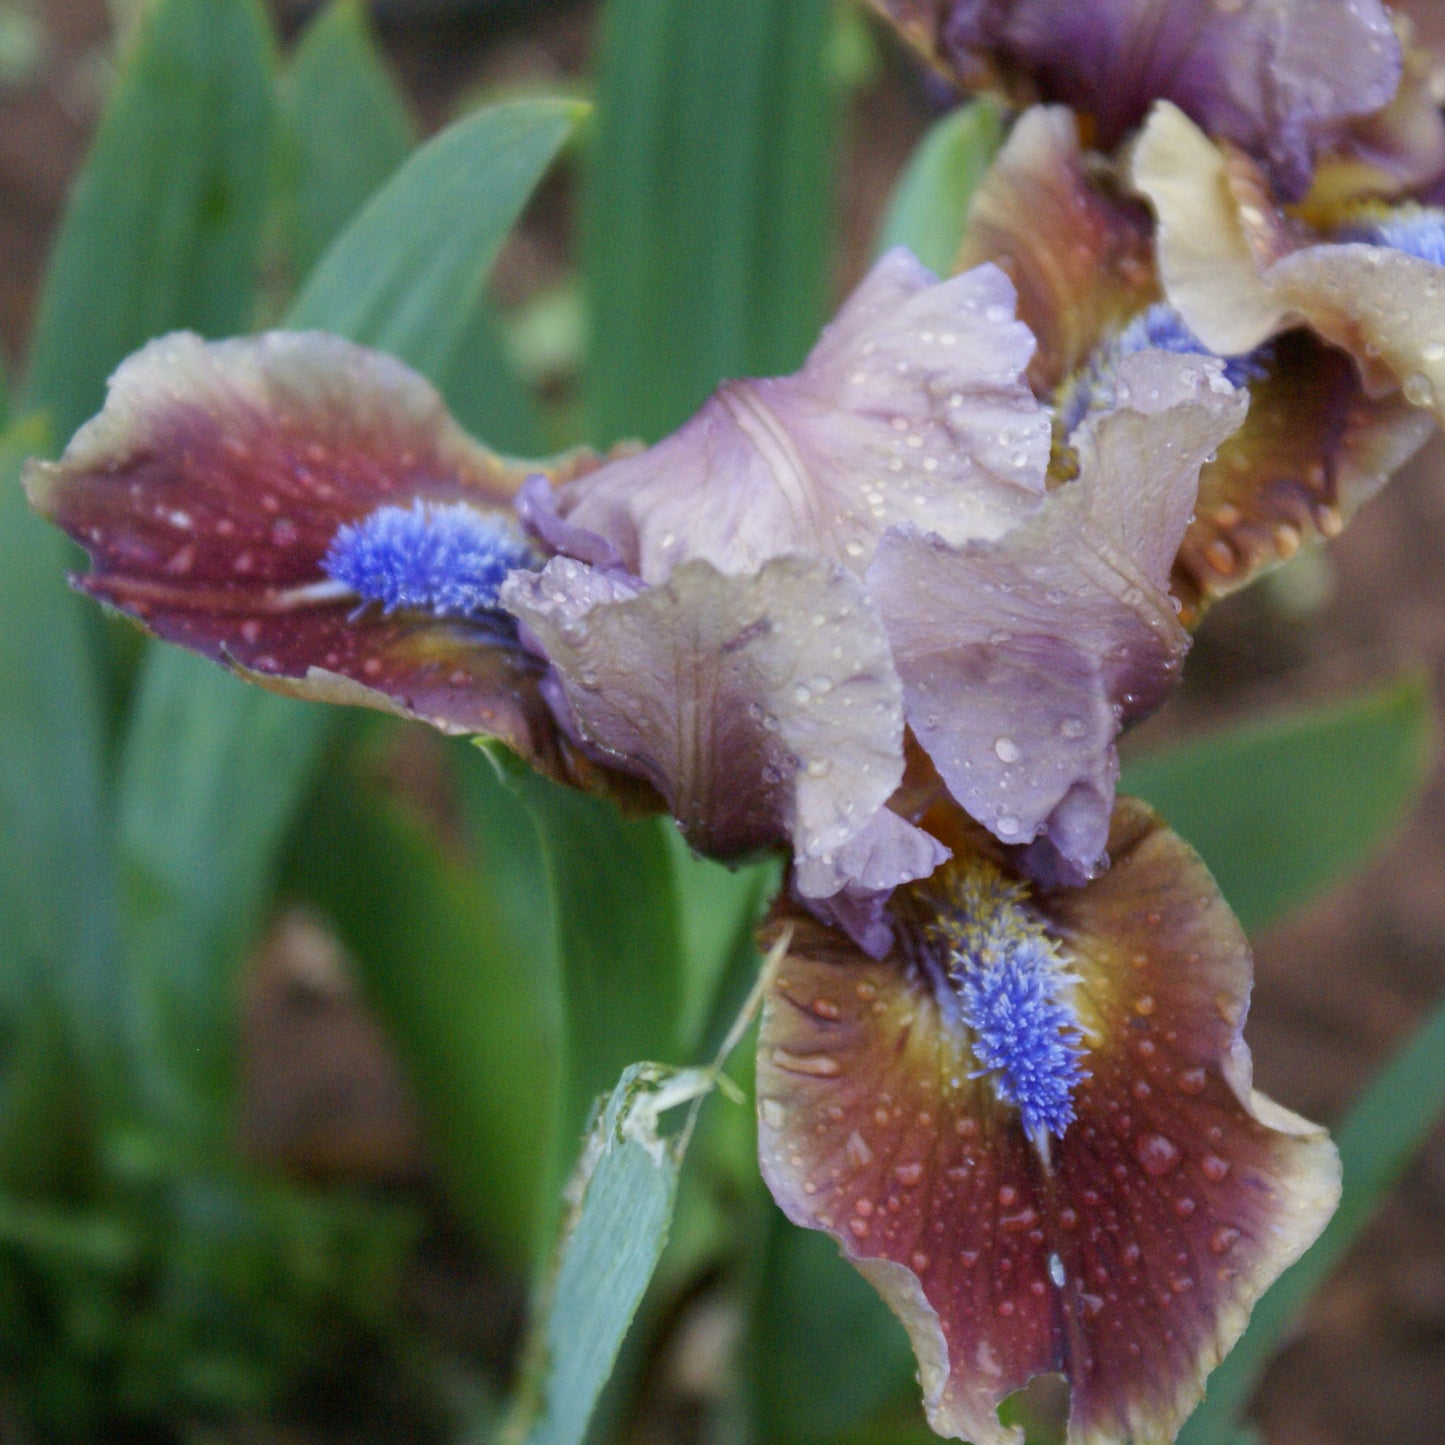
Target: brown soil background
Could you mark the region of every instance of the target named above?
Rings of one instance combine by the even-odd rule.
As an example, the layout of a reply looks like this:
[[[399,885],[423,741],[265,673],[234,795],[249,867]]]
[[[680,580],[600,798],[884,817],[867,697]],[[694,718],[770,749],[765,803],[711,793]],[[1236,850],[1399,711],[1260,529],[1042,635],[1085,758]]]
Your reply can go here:
[[[1212,726],[1274,706],[1343,695],[1414,666],[1428,671],[1437,703],[1445,703],[1445,445],[1437,442],[1362,514],[1309,575],[1311,606],[1282,606],[1280,588],[1257,588],[1215,611],[1198,640],[1186,689],[1153,728],[1156,735]],[[1310,1117],[1336,1121],[1370,1075],[1445,991],[1445,778],[1437,769],[1416,816],[1383,858],[1334,896],[1262,939],[1250,1034],[1260,1087]],[[1258,1419],[1271,1445],[1440,1445],[1445,1439],[1445,1132],[1435,1138],[1270,1372],[1257,1401]],[[330,1171],[416,1176],[425,1169],[414,1118],[378,1034],[318,950],[293,939],[259,970],[246,1016],[255,1088],[252,1117],[257,1135],[280,1155]],[[102,0],[29,0],[47,42],[39,66],[24,80],[0,88],[0,343],[10,370],[23,353],[45,255],[106,92],[112,11]],[[572,75],[587,69],[593,11],[584,3],[555,16],[515,17],[506,26],[421,21],[417,4],[404,24],[388,24],[384,43],[426,129],[444,122],[463,93],[507,79]],[[889,183],[928,116],[897,70],[887,68],[855,104],[843,166],[841,287],[857,275]],[[532,221],[504,257],[498,282],[505,295],[521,295],[555,267],[567,241],[550,216]],[[1445,36],[1445,19],[1433,5],[1413,7],[1424,24]],[[290,30],[304,6],[275,0],[278,16]],[[486,1282],[468,1275],[448,1287],[488,1293]]]

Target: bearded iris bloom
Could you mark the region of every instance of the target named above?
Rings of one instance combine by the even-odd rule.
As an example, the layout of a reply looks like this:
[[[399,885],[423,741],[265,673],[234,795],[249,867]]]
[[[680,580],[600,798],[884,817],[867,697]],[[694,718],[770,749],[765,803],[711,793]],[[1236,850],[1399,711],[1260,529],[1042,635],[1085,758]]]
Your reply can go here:
[[[1197,514],[1180,547],[1171,586],[1191,624],[1209,604],[1320,537],[1331,537],[1429,437],[1440,315],[1431,300],[1440,280],[1424,254],[1393,242],[1418,197],[1427,200],[1445,183],[1445,126],[1432,92],[1439,63],[1415,43],[1408,18],[1374,3],[1117,4],[1081,7],[1044,0],[1001,0],[980,4],[878,0],[876,6],[934,65],[965,87],[999,86],[1017,101],[1059,102],[1026,110],[975,196],[958,266],[999,263],[1020,288],[1020,315],[1041,342],[1030,373],[1036,392],[1072,423],[1108,393],[1111,370],[1150,329],[1154,345],[1224,358],[1228,376],[1251,390],[1250,418],[1201,472]],[[1263,274],[1289,251],[1353,239],[1374,253],[1315,250],[1270,274],[1279,290],[1268,299]],[[1406,292],[1426,301],[1418,316],[1406,316]]]
[[[119,370],[104,413],[78,434],[59,464],[31,469],[31,497],[93,554],[85,588],[170,639],[195,647],[282,692],[397,709],[450,730],[495,735],[560,778],[660,797],[698,850],[726,859],[788,843],[798,890],[883,950],[889,941],[878,905],[897,884],[932,873],[945,848],[887,805],[903,777],[905,722],[958,801],[1005,843],[1035,845],[1040,870],[1079,880],[1101,863],[1116,771],[1115,734],[1168,693],[1187,643],[1164,586],[1203,460],[1241,421],[1242,401],[1215,362],[1149,350],[1127,359],[1110,405],[1092,412],[1072,439],[1078,479],[1050,493],[1051,421],[1025,380],[1034,340],[1014,318],[1012,286],[991,266],[940,283],[902,251],[876,265],[795,377],[727,384],[685,428],[649,450],[607,461],[578,453],[543,473],[490,455],[458,430],[429,386],[397,364],[329,337],[279,334],[211,345],[183,336],[155,343]]]
[[[1134,804],[1114,804],[1117,732],[1167,695],[1188,643],[1168,586],[1204,462],[1241,424],[1245,400],[1218,359],[1145,328],[1062,429],[1029,382],[1039,359],[1004,272],[988,264],[941,283],[901,251],[879,262],[794,377],[726,384],[686,427],[653,448],[603,459],[581,452],[541,470],[497,458],[460,433],[429,386],[395,362],[329,337],[280,334],[210,345],[187,335],[156,342],[119,370],[105,409],[54,464],[31,466],[30,496],[92,554],[83,588],[171,638],[284,693],[387,707],[451,731],[495,735],[557,778],[669,808],[695,847],[725,859],[786,844],[793,886],[769,926],[793,936],[768,998],[758,1076],[763,1169],[793,1219],[834,1233],[911,1329],[934,1425],[985,1442],[1002,1439],[992,1404],[1036,1372],[1064,1369],[1074,1386],[1079,1440],[1174,1428],[1266,1283],[1312,1239],[1334,1203],[1334,1155],[1318,1131],[1251,1094],[1240,1031],[1249,970],[1243,940],[1195,858]]]
[[[1409,28],[1378,0],[1134,0],[1103,0],[1085,7],[1066,0],[872,0],[877,8],[934,67],[967,90],[995,88],[1021,104],[1063,102],[1084,119],[1092,145],[1111,152],[1140,127],[1156,100],[1170,100],[1210,134],[1259,158],[1282,193],[1295,200],[1310,189],[1316,162],[1329,153],[1416,185],[1445,168],[1445,134],[1429,95],[1429,60],[1408,44]]]
[[[1218,319],[1255,315],[1259,285],[1251,266],[1242,263],[1237,225],[1229,261],[1179,284],[1184,271],[1174,260],[1174,246],[1215,257],[1199,217],[1180,211],[1187,199],[1214,195],[1220,166],[1207,178],[1202,163],[1223,154],[1176,109],[1162,105],[1131,151],[1132,168],[1086,150],[1076,117],[1062,107],[1037,107],[1022,114],[973,199],[958,265],[995,262],[1011,276],[1019,291],[1019,313],[1040,340],[1029,381],[1061,418],[1079,418],[1109,400],[1112,374],[1135,347],[1145,342],[1189,355],[1218,356],[1227,375],[1250,392],[1249,415],[1201,469],[1195,516],[1183,535],[1169,587],[1191,624],[1213,600],[1244,585],[1309,541],[1336,536],[1354,511],[1425,443],[1435,422],[1402,387],[1408,373],[1390,372],[1344,329],[1285,324],[1221,327]],[[1166,158],[1156,145],[1162,128],[1187,127],[1201,154]],[[1357,247],[1346,288],[1368,286]],[[1391,345],[1407,344],[1411,329],[1390,318]]]

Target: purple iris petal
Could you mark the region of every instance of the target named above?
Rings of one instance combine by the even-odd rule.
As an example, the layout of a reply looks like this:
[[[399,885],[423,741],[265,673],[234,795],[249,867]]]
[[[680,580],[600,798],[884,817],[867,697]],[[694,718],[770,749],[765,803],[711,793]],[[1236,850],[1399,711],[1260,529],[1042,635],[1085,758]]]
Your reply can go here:
[[[848,300],[798,373],[785,378],[727,383],[684,428],[639,455],[611,463],[558,495],[558,512],[567,523],[608,539],[630,571],[658,583],[686,559],[702,558],[727,573],[752,570],[769,558],[793,550],[823,555],[861,573],[886,528],[907,523],[955,540],[1000,535],[1031,510],[1043,493],[1050,438],[1049,419],[1024,380],[1035,342],[1014,314],[1014,288],[998,267],[984,266],[942,282],[901,248],[884,256]]]
[[[1074,882],[1088,876],[1103,856],[1117,772],[1113,741],[1122,725],[1152,709],[1172,686],[1188,643],[1167,590],[1169,570],[1193,507],[1201,464],[1242,421],[1247,399],[1224,380],[1219,362],[1145,351],[1122,361],[1115,383],[1117,409],[1088,419],[1073,439],[1080,456],[1080,477],[1052,493],[1038,515],[999,540],[954,547],[937,537],[899,529],[884,538],[869,574],[870,590],[882,609],[912,728],[956,799],[1003,842],[1024,845],[1044,835],[1057,856],[1056,875]]]
[[[975,82],[995,71],[1042,98],[1061,100],[1093,117],[1101,146],[1110,149],[1141,124],[1153,101],[1170,99],[1213,135],[1232,141],[1267,162],[1280,191],[1293,198],[1307,191],[1315,158],[1339,139],[1350,121],[1388,105],[1402,76],[1402,52],[1385,6],[1371,0],[1150,0],[956,0],[941,23],[941,46],[966,78]]]

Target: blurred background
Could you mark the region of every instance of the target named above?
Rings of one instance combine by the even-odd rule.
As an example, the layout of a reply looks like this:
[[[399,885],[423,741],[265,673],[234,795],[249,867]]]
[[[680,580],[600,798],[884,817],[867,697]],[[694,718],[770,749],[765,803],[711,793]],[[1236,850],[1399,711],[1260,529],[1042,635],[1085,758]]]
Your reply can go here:
[[[488,1233],[488,1211],[461,1208],[394,1030],[407,1011],[357,963],[334,919],[314,900],[342,892],[312,855],[270,901],[237,986],[240,1097],[231,1138],[238,1159],[280,1183],[260,1194],[198,1188],[188,1204],[193,1253],[136,1305],[126,1229],[94,1211],[83,1227],[0,1216],[0,1249],[17,1251],[0,1287],[0,1323],[32,1335],[0,1343],[0,1443],[61,1439],[283,1442],[453,1440],[505,1380],[521,1335],[528,1284],[527,1248]],[[1130,746],[1143,750],[1273,708],[1347,696],[1420,668],[1438,708],[1445,699],[1445,449],[1436,442],[1332,544],[1214,610],[1200,634],[1182,693]],[[1433,775],[1415,816],[1363,875],[1263,934],[1249,1034],[1259,1087],[1308,1117],[1335,1122],[1381,1062],[1445,992],[1445,782]],[[1436,1445],[1445,1435],[1445,1135],[1438,1131],[1262,1383],[1255,1415],[1272,1445]],[[0,0],[0,347],[10,375],[21,370],[62,208],[116,78],[115,49],[139,5],[119,0]],[[374,31],[417,134],[428,135],[476,105],[508,95],[593,91],[600,6],[583,0],[377,0]],[[942,104],[880,32],[840,6],[831,37],[830,67],[840,118],[825,308],[863,273],[893,183]],[[577,373],[587,319],[578,288],[578,168],[569,162],[548,178],[497,261],[491,291],[510,358],[537,396],[548,443],[586,433]],[[648,1324],[648,1361],[610,1419],[635,1440],[728,1438],[714,1406],[732,1390],[737,1324],[731,1301],[702,1277]],[[416,728],[361,738],[368,784],[404,799],[403,839],[466,854],[448,750]],[[248,1300],[247,1338],[212,1358],[211,1333],[227,1326],[189,1311],[188,1298],[227,1312]],[[260,306],[278,315],[296,258],[270,245]],[[60,1139],[73,1124],[65,1097],[49,1098],[17,1137]],[[317,9],[301,0],[272,0],[277,32],[289,45]],[[134,1181],[165,1173],[145,1145],[115,1167]],[[841,1439],[797,1406],[785,1437]],[[819,1343],[805,1318],[771,1348],[806,1353]],[[905,1360],[895,1395],[902,1429],[916,1414]],[[213,1265],[241,1281],[214,1297],[194,1282]],[[249,1258],[204,1242],[250,1231],[258,1242]],[[59,1197],[94,1199],[92,1183],[66,1175]],[[335,837],[347,818],[315,816],[313,838]],[[113,1257],[113,1292],[102,1302],[91,1286]],[[681,419],[642,406],[640,430]],[[143,1347],[118,1348],[111,1336],[149,1332]],[[1445,33],[1445,20],[1416,7],[1421,23]],[[36,1350],[45,1329],[66,1343]]]

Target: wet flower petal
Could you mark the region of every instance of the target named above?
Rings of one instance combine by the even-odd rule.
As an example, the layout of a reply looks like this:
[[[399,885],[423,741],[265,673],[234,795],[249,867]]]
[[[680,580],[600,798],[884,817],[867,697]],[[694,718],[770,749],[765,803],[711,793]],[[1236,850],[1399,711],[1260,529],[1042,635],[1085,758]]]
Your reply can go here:
[[[1049,442],[1049,422],[1022,378],[1034,347],[1029,331],[1014,319],[1012,286],[996,268],[984,267],[942,283],[903,249],[886,254],[844,305],[799,372],[790,377],[728,383],[679,431],[635,457],[613,462],[560,492],[557,511],[566,522],[611,541],[631,572],[657,583],[688,558],[703,558],[725,573],[751,572],[767,559],[792,550],[821,554],[861,572],[886,527],[912,523],[955,540],[998,535],[1035,505],[1042,492]]]
[[[1103,853],[1118,766],[1113,742],[1122,725],[1154,708],[1171,686],[1189,642],[1167,592],[1169,572],[1194,505],[1200,465],[1242,421],[1246,398],[1224,382],[1219,363],[1146,351],[1123,360],[1115,379],[1116,409],[1091,417],[1073,438],[1080,457],[1080,477],[1054,491],[1038,515],[997,542],[951,547],[941,539],[903,531],[885,537],[868,577],[881,608],[901,678],[908,722],[957,801],[1005,842],[1019,844],[1045,835],[1074,879],[1087,876]]]
[[[958,265],[962,269],[993,261],[1006,272],[1018,290],[1018,313],[1039,341],[1028,375],[1037,393],[1046,397],[1084,364],[1099,341],[1158,298],[1147,208],[1107,186],[1102,176],[1088,168],[1079,140],[1077,119],[1065,107],[1039,107],[1022,114],[979,186],[972,201]]]
[[[516,645],[513,623],[494,604],[501,571],[529,554],[509,505],[525,471],[478,446],[458,428],[429,384],[392,359],[322,334],[276,333],[214,344],[184,333],[156,340],[117,370],[103,412],[79,432],[57,464],[32,464],[26,479],[32,501],[90,552],[93,567],[78,584],[163,637],[224,661],[280,692],[385,707],[454,731],[495,735],[530,757],[552,749],[554,728],[536,689],[541,668]],[[569,474],[590,463],[580,454],[563,465]]]
[[[580,739],[609,764],[643,777],[663,795],[688,840],[701,851],[724,859],[790,839],[799,857],[822,861],[854,840],[892,792],[903,772],[901,691],[880,621],[856,576],[822,559],[792,555],[771,560],[755,573],[727,575],[702,559],[685,563],[656,588],[558,557],[539,573],[515,573],[503,589],[503,603],[520,619],[551,661]]]
[[[1377,397],[1399,389],[1408,400],[1445,418],[1445,219],[1445,212],[1382,209],[1341,227],[1341,239],[1324,237],[1282,213],[1259,170],[1244,156],[1216,148],[1180,111],[1161,105],[1141,137],[1134,156],[1134,179],[1157,212],[1159,264],[1169,298],[1205,343],[1222,352],[1244,351],[1283,331],[1302,325],[1352,355],[1368,393]]]
[[[1309,204],[1336,204],[1354,197],[1392,197],[1438,186],[1445,173],[1445,121],[1436,98],[1445,79],[1445,63],[1425,46],[1416,43],[1414,26],[1400,11],[1398,0],[1392,0],[1392,22],[1403,47],[1404,67],[1400,84],[1388,107],[1352,122],[1332,152],[1321,157],[1308,198]]]
[[[1171,585],[1183,605],[1182,620],[1193,626],[1210,602],[1253,581],[1263,571],[1294,556],[1303,544],[1335,536],[1353,515],[1424,442],[1434,427],[1429,414],[1399,398],[1367,398],[1350,357],[1300,330],[1276,340],[1267,374],[1250,385],[1250,410],[1241,429],[1221,445],[1217,457],[1201,471],[1196,515],[1181,545]]]
[[[1372,0],[1249,0],[1223,5],[1210,0],[1098,0],[1085,6],[1073,0],[953,0],[925,5],[919,0],[873,0],[877,8],[893,18],[911,41],[970,88],[998,84],[1017,97],[1063,101],[1091,118],[1100,148],[1111,149],[1141,124],[1153,101],[1163,98],[1175,103],[1209,133],[1231,141],[1267,163],[1281,192],[1296,198],[1308,189],[1314,157],[1334,146],[1353,118],[1372,114],[1389,104],[1400,80],[1403,57],[1386,8]]]
[[[797,1224],[828,1231],[902,1319],[914,1342],[929,1420],[939,1432],[985,1445],[1016,1445],[1020,1433],[998,1425],[997,1404],[1039,1372],[1063,1371],[1072,1387],[1070,1443],[1171,1439],[1203,1391],[1204,1377],[1237,1338],[1262,1291],[1317,1235],[1338,1200],[1338,1156],[1320,1131],[1254,1092],[1241,1031],[1251,978],[1248,944],[1197,857],[1139,803],[1120,802],[1110,836],[1111,871],[1083,888],[1031,895],[1011,875],[1001,850],[956,818],[955,858],[933,878],[894,895],[899,944],[880,962],[863,957],[845,937],[783,902],[765,934],[793,933],[765,1000],[758,1069],[761,1166],[775,1198]],[[1038,1052],[1062,1060],[1068,1115],[1030,1136],[1014,1094],[1034,1087],[1004,1080],[997,1060],[1019,1062]],[[981,987],[1030,987],[1053,1001],[1000,1035],[966,987],[971,979]]]

